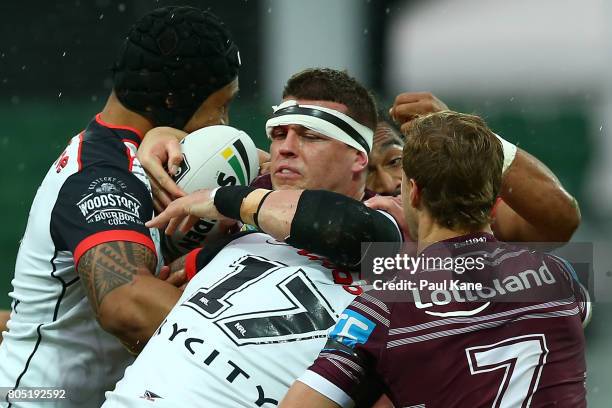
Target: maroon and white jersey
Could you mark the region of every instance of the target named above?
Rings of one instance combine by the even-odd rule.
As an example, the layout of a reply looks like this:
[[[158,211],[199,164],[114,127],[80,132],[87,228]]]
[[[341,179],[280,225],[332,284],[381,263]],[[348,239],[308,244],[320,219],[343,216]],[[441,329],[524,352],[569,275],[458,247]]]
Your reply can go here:
[[[415,301],[394,302],[382,301],[382,292],[369,291],[354,300],[340,317],[318,359],[299,380],[343,406],[350,406],[366,382],[365,377],[374,376],[384,383],[384,390],[397,407],[560,407],[586,407],[585,377],[586,373],[583,322],[588,321],[590,306],[588,294],[577,281],[572,267],[560,258],[499,243],[489,234],[473,234],[431,245],[423,254],[432,257],[441,247],[455,246],[452,256],[478,252],[484,243],[497,249],[489,251],[485,267],[469,279],[483,283],[490,289],[460,294],[454,292],[452,302],[441,301],[441,289],[413,293]],[[510,288],[515,294],[523,291],[522,298],[531,300],[516,302],[506,296]],[[494,290],[504,301],[486,300]],[[459,301],[470,297],[474,302]]]
[[[52,164],[39,188],[31,208],[26,229],[18,254],[12,292],[13,306],[8,331],[0,348],[0,387],[19,389],[26,387],[51,387],[66,390],[66,399],[54,402],[45,402],[45,406],[80,407],[100,406],[106,390],[111,389],[133,359],[116,338],[102,330],[96,319],[76,270],[80,256],[96,245],[111,241],[127,241],[143,244],[159,255],[159,232],[145,227],[144,223],[152,217],[153,209],[149,183],[135,155],[142,136],[134,129],[109,125],[102,122],[98,115],[83,132],[72,138],[56,162]],[[19,407],[21,403],[0,401],[0,407]]]

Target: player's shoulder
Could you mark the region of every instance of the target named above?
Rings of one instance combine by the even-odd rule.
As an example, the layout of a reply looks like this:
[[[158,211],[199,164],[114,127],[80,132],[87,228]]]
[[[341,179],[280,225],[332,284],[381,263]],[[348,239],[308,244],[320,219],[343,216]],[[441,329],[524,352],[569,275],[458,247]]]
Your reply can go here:
[[[386,327],[390,326],[391,315],[396,304],[385,300],[380,291],[372,290],[365,290],[358,296],[356,296],[347,308],[345,312],[355,316],[359,315],[376,325],[380,324]]]
[[[564,281],[573,281],[580,282],[573,265],[561,256],[545,251],[545,248],[537,248],[535,249],[515,244],[499,243],[499,249],[496,255],[493,259],[500,267],[514,268],[522,270],[534,270],[543,271],[556,277],[563,278]]]
[[[109,124],[103,121],[98,114],[89,124],[80,136],[78,151],[79,170],[83,170],[90,167],[104,167],[112,166],[126,171],[131,172],[135,161],[136,153],[142,139],[142,134],[136,129],[126,126],[118,126]]]

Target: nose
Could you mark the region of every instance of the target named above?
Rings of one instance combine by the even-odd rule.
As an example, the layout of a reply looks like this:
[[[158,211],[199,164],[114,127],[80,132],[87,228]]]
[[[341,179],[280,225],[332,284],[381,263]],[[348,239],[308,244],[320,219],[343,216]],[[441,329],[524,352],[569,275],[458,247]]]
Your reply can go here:
[[[287,157],[292,157],[297,156],[299,149],[299,137],[295,130],[289,128],[286,137],[281,141],[278,150],[280,155]]]
[[[375,183],[376,189],[375,191],[382,194],[394,194],[400,188],[401,184],[401,178],[394,177],[394,176],[384,169],[379,167],[377,173],[377,182]]]

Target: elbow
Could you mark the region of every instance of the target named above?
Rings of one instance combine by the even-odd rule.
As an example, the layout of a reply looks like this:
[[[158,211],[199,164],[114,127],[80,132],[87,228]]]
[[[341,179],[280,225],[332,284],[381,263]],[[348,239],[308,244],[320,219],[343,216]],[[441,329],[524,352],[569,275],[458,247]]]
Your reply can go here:
[[[549,234],[547,238],[548,242],[558,242],[562,243],[567,242],[571,239],[573,235],[580,225],[581,221],[581,213],[577,202],[572,196],[571,201],[571,207],[566,210],[564,215],[557,219],[556,226],[553,233]]]
[[[149,336],[144,335],[148,327],[144,314],[139,312],[138,307],[137,287],[132,283],[119,287],[108,294],[104,299],[98,310],[97,320],[102,329],[118,338],[132,351],[140,351],[144,346],[148,340]],[[139,278],[135,276],[135,281]]]
[[[576,200],[574,200],[575,206],[569,217],[567,221],[567,226],[566,239],[568,242],[580,225],[581,221],[581,213]]]
[[[581,221],[581,214],[579,206],[577,200],[571,196],[571,208],[567,212],[566,216],[561,224],[563,228],[560,238],[563,238],[558,242],[566,242],[570,240],[573,235],[580,225]]]

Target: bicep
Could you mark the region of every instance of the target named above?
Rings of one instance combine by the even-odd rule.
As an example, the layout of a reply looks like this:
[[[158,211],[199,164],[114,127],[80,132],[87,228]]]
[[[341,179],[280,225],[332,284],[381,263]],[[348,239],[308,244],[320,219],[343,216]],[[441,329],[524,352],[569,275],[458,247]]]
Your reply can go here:
[[[502,200],[497,204],[495,218],[492,224],[492,229],[496,238],[501,241],[510,242],[533,242],[546,241],[546,238],[539,233],[538,229],[521,216]]]
[[[132,282],[137,275],[150,275],[156,270],[157,258],[155,254],[148,246],[139,243],[122,241],[111,241],[94,246],[82,254],[78,262],[77,271],[95,313],[99,316],[104,300],[115,290]]]

